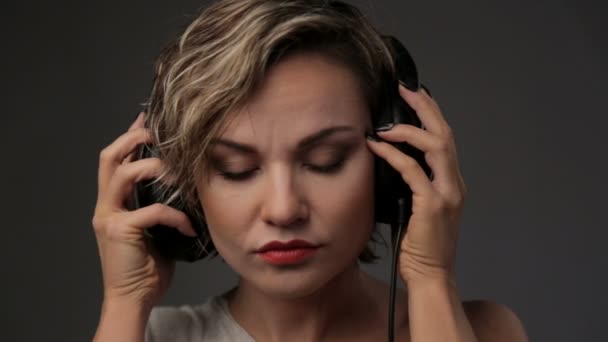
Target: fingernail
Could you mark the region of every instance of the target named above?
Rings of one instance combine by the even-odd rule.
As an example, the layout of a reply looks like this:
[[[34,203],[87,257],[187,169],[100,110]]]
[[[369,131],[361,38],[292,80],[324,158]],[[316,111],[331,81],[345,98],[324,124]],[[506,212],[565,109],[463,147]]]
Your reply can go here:
[[[130,131],[134,129],[139,126],[138,123],[139,118],[140,120],[140,116],[144,113],[140,112],[136,117],[134,121],[130,125],[128,130]]]
[[[400,80],[399,79],[399,83],[407,89],[413,92],[416,92],[418,89],[418,83],[416,80],[412,79],[405,79],[404,81]]]
[[[424,89],[424,90],[428,95],[432,97],[430,90],[423,84],[421,84],[421,88]]]
[[[375,128],[375,132],[382,132],[390,130],[394,127],[394,123],[388,123]]]
[[[198,235],[194,229],[193,228],[190,230],[186,230],[186,235],[192,237],[197,237]]]
[[[366,132],[365,135],[366,139],[376,142],[380,142],[381,140],[373,133]]]

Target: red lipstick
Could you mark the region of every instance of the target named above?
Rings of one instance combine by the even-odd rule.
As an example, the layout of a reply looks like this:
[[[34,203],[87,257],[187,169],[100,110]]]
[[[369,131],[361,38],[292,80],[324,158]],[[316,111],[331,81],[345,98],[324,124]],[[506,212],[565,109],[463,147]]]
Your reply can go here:
[[[275,265],[291,265],[301,263],[314,254],[318,248],[318,246],[303,240],[292,240],[285,243],[278,241],[272,241],[266,244],[256,251],[265,261]]]

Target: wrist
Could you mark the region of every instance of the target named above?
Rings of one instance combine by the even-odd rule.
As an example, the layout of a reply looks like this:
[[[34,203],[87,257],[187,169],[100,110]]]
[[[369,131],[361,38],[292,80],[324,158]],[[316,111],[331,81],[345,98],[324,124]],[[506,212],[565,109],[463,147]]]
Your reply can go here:
[[[102,315],[126,314],[132,317],[147,316],[150,312],[153,306],[143,302],[126,299],[111,299],[105,298],[102,304]]]
[[[410,277],[406,283],[408,291],[415,291],[420,289],[424,289],[451,290],[456,288],[456,281],[455,277],[451,275],[446,273],[447,274],[434,274],[431,276],[424,276]]]
[[[102,306],[101,315],[98,327],[94,341],[143,341],[146,326],[152,307],[146,304],[141,302],[123,299],[104,299]]]
[[[445,277],[420,277],[412,279],[408,284],[408,308],[410,316],[411,336],[411,341],[477,341],[463,308],[456,284],[455,277],[443,276]],[[438,329],[438,322],[440,322],[441,329]]]
[[[127,308],[140,308],[140,310],[146,310],[150,311],[159,301],[155,292],[129,290],[131,291],[112,289],[104,289],[103,294],[103,306]]]
[[[449,268],[421,265],[420,263],[410,262],[403,262],[403,265],[400,271],[402,279],[406,284],[410,284],[414,286],[426,286],[426,284],[432,284],[436,285],[443,284],[455,284],[455,279],[456,277],[453,268]]]

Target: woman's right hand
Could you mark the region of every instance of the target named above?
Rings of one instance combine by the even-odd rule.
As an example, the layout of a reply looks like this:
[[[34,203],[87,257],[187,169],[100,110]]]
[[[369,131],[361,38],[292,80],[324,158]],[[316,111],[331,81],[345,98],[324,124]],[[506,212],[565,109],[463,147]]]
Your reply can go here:
[[[192,236],[196,235],[187,216],[182,212],[169,206],[158,203],[135,210],[129,211],[125,206],[136,183],[159,175],[163,168],[161,160],[157,158],[147,158],[131,162],[135,150],[139,144],[151,142],[151,135],[144,125],[143,113],[140,114],[127,132],[101,151],[99,160],[97,201],[92,222],[97,241],[103,276],[104,302],[128,302],[151,307],[157,304],[169,288],[175,267],[175,261],[165,259],[148,243],[143,230],[159,224],[175,228],[186,235]]]

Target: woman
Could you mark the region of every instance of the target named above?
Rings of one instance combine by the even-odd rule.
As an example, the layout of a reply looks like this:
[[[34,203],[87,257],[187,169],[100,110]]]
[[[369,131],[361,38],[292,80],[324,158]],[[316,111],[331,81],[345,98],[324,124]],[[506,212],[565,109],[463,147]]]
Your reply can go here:
[[[360,270],[358,262],[374,260],[368,245],[374,233],[374,156],[387,160],[412,190],[412,213],[399,252],[399,274],[408,289],[397,294],[395,313],[396,341],[526,341],[521,323],[507,307],[487,301],[460,302],[455,282],[454,265],[459,220],[466,189],[458,168],[454,140],[436,102],[423,90],[399,88],[399,95],[416,111],[426,130],[402,123],[373,133],[372,118],[384,85],[377,76],[395,65],[379,34],[354,7],[337,1],[305,0],[223,0],[205,9],[160,57],[147,114],[141,113],[129,130],[100,153],[99,190],[93,223],[99,247],[104,281],[104,300],[96,341],[254,341],[383,341],[387,337],[389,286]],[[209,245],[241,276],[237,287],[202,304],[174,307],[155,307],[169,287],[175,262],[162,256],[144,240],[144,230],[158,224],[169,226],[190,237],[200,233],[210,239]],[[153,178],[171,186],[193,216],[162,203],[130,211],[124,207],[136,182]],[[416,161],[390,144],[403,141],[423,151],[434,176],[432,182]],[[159,147],[159,157],[132,161],[135,146],[148,142]],[[204,233],[193,230],[192,219],[206,222]]]

